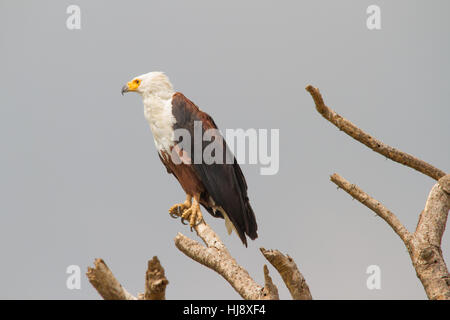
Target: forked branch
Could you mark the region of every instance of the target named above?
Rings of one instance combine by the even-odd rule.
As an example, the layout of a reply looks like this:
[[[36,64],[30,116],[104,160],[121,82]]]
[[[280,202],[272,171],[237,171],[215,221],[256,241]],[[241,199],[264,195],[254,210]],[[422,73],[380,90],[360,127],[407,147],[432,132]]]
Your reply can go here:
[[[279,299],[277,287],[273,283],[266,265],[264,265],[264,273],[265,283],[263,288],[254,281],[246,270],[236,262],[216,233],[204,222],[204,221],[194,227],[198,236],[202,239],[206,246],[185,236],[180,233],[175,237],[175,244],[178,249],[194,260],[215,271],[221,275],[244,299],[256,300],[261,299],[268,299],[275,300]],[[265,257],[278,271],[294,299],[312,299],[308,286],[292,258],[284,256],[278,251],[266,250],[261,247],[261,251]]]
[[[418,277],[422,283],[429,299],[450,299],[450,277],[442,254],[441,243],[447,220],[450,207],[450,176],[431,165],[413,156],[391,147],[372,137],[325,105],[322,97],[318,89],[308,85],[306,89],[312,96],[318,112],[325,118],[356,140],[364,144],[373,150],[395,161],[410,167],[437,180],[430,193],[424,209],[420,215],[416,230],[412,235],[394,214],[379,202],[370,196],[357,186],[352,184],[336,173],[331,176],[331,181],[344,190],[353,197],[373,211],[387,222],[403,241],[409,253]]]
[[[264,287],[262,287],[252,279],[247,271],[235,261],[216,233],[204,221],[193,228],[204,242],[206,247],[180,233],[175,237],[175,244],[177,248],[189,257],[220,274],[244,299],[253,300],[278,300],[279,296],[277,288],[270,277],[267,265],[263,265],[264,279]],[[90,282],[102,297],[107,300],[164,300],[166,287],[168,283],[164,270],[156,256],[148,262],[145,285],[145,293],[139,294],[137,298],[125,290],[101,258],[94,261],[94,268],[88,268],[87,276]],[[280,273],[294,299],[311,299],[308,286],[292,258],[284,256],[278,251],[266,250],[262,248],[262,252],[267,259]]]
[[[273,284],[267,272],[265,291],[259,284],[254,281],[246,270],[236,262],[216,233],[203,221],[193,228],[201,239],[202,239],[206,246],[204,246],[198,242],[187,237],[180,233],[175,238],[175,244],[177,248],[190,258],[220,274],[238,293],[243,298],[248,300],[271,299],[278,299],[278,292],[273,290]]]
[[[292,258],[288,255],[283,255],[280,251],[276,250],[267,250],[263,248],[259,248],[264,256],[280,274],[289,291],[291,295],[294,300],[312,300],[312,296],[310,292],[309,286],[307,284],[305,279],[299,270],[296,264]]]
[[[132,295],[120,284],[106,264],[102,259],[96,259],[94,263],[94,268],[88,267],[87,276],[89,280],[92,285],[105,300],[137,300],[137,298]]]
[[[145,294],[139,294],[137,298],[129,293],[119,282],[114,276],[112,272],[101,258],[94,261],[94,268],[88,267],[88,270],[86,274],[90,282],[104,300],[165,300],[165,291],[168,281],[164,274],[164,270],[161,265],[156,255],[152,260],[148,261],[148,269],[146,273],[146,289]]]

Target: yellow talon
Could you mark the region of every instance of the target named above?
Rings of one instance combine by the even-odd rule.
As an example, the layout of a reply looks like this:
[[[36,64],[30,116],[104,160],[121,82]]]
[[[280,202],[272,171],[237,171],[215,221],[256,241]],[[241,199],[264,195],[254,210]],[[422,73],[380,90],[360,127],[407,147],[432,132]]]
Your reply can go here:
[[[180,217],[184,212],[186,210],[190,208],[191,206],[191,196],[187,196],[186,201],[183,203],[173,205],[169,210],[169,214],[174,218]]]
[[[200,207],[198,204],[194,203],[190,208],[183,212],[184,213],[180,217],[184,220],[189,220],[189,223],[191,228],[193,227],[203,219],[200,209]]]
[[[199,199],[199,195],[196,195],[192,201],[192,196],[188,195],[184,203],[174,205],[169,209],[169,213],[171,217],[176,218],[181,217],[181,222],[185,225],[184,220],[189,220],[189,224],[192,231],[192,228],[200,223],[203,219],[202,214],[200,210]]]
[[[169,214],[174,218],[176,218],[180,217],[183,212],[189,207],[187,206],[183,203],[179,204],[176,204],[172,206],[169,210]]]

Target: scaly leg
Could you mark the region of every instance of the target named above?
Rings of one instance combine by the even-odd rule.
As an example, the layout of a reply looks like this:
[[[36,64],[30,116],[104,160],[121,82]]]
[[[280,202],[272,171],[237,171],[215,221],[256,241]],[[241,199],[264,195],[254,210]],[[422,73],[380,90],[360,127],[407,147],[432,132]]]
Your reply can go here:
[[[199,201],[200,195],[198,194],[193,196],[195,197],[194,198],[192,202],[192,205],[186,210],[184,212],[181,216],[182,220],[188,220],[189,218],[189,223],[191,228],[200,223],[203,219],[200,209],[200,206]]]
[[[171,217],[177,219],[175,218],[181,217],[184,212],[185,211],[191,207],[191,204],[192,196],[188,194],[187,193],[185,202],[183,203],[173,205],[169,210],[169,213]]]

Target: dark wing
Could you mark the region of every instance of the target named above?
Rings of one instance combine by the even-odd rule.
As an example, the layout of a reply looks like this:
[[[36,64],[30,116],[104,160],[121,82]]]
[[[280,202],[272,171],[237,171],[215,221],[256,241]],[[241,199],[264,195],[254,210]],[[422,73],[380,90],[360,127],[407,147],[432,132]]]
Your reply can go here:
[[[209,115],[202,111],[192,102],[179,92],[174,94],[172,101],[172,111],[176,121],[173,129],[178,129],[182,128],[188,130],[191,135],[191,150],[184,150],[190,154],[192,161],[192,166],[209,194],[217,205],[222,207],[233,224],[242,242],[247,246],[245,233],[252,239],[257,238],[257,225],[255,215],[249,202],[247,194],[247,185],[240,167],[236,160],[229,149],[224,138],[218,133],[213,135],[216,142],[222,145],[223,149],[223,159],[222,163],[217,163],[207,164],[202,159],[201,163],[196,164],[192,155],[194,155],[194,125],[195,121],[202,121],[202,136],[205,131],[209,129],[218,129],[213,120]],[[202,153],[207,145],[211,143],[210,141],[202,141]],[[212,213],[212,209],[205,206],[213,215],[217,216],[217,214]]]

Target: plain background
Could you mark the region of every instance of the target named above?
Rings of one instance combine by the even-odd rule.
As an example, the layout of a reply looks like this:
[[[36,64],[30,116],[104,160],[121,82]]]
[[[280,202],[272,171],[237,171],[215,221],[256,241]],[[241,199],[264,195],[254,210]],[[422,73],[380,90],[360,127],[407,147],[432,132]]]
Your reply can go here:
[[[217,231],[235,258],[261,284],[265,260],[257,248],[276,248],[293,256],[316,299],[426,299],[403,244],[383,220],[329,182],[329,175],[336,171],[389,207],[411,231],[435,181],[411,169],[385,159],[339,131],[317,113],[305,86],[309,84],[319,87],[328,106],[384,142],[416,156],[445,171],[449,170],[450,70],[450,3],[446,1],[125,1],[0,1],[0,143],[2,151],[0,161],[0,282],[2,286],[0,298],[51,299],[99,299],[83,274],[98,256],[104,259],[121,283],[133,294],[143,291],[147,260],[156,255],[160,258],[170,283],[167,289],[167,299],[234,299],[240,297],[219,275],[184,256],[172,243],[177,231],[198,239],[186,226],[168,216],[168,207],[185,199],[181,188],[173,177],[169,176],[158,158],[138,94],[119,95],[122,85],[137,75],[151,71],[165,71],[176,88],[213,116],[219,128],[280,129],[280,171],[275,176],[260,176],[258,164],[242,166],[249,186],[249,195],[259,223],[259,238],[246,249],[235,235],[227,236],[223,221],[206,214],[206,220]],[[66,267],[77,264],[83,271],[80,291],[66,289]],[[382,30],[368,31],[366,8],[373,3],[381,7]],[[71,3],[81,6],[81,30],[66,29],[66,9]],[[366,267],[375,264],[381,267],[381,290],[366,289]],[[270,266],[271,275],[279,287],[281,298],[291,298],[277,272]],[[447,260],[450,255],[449,232],[444,235],[442,249]]]

